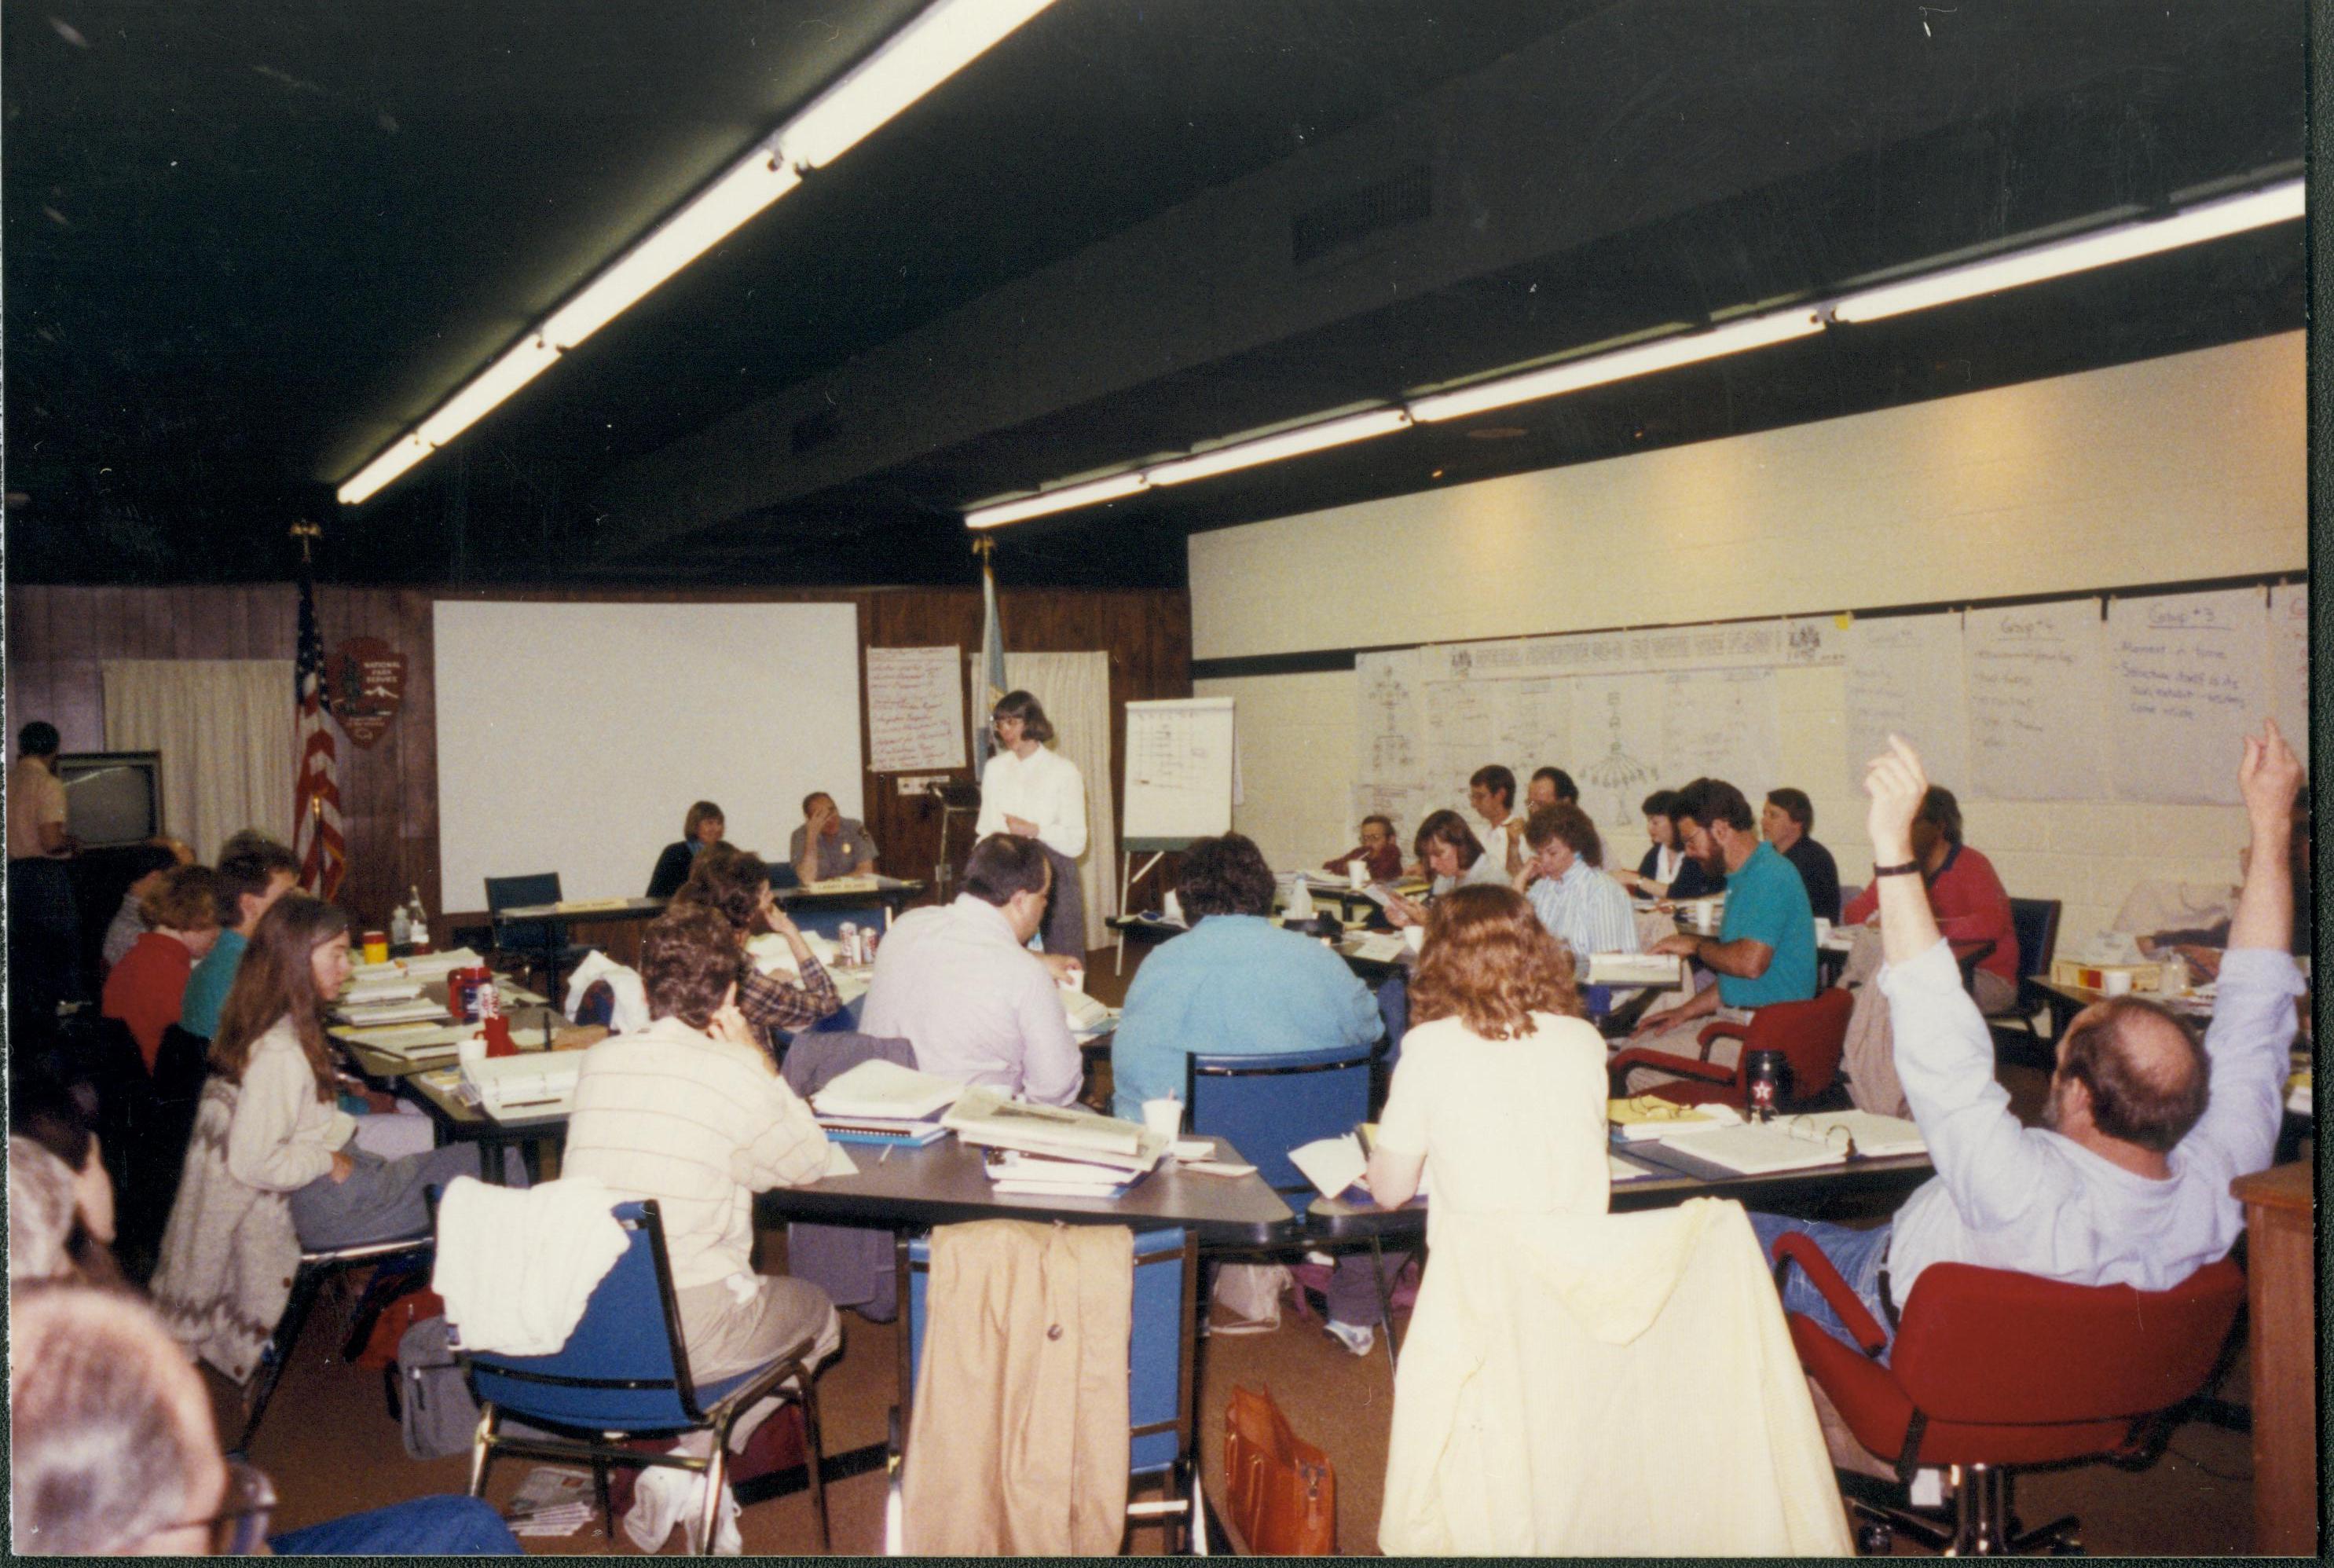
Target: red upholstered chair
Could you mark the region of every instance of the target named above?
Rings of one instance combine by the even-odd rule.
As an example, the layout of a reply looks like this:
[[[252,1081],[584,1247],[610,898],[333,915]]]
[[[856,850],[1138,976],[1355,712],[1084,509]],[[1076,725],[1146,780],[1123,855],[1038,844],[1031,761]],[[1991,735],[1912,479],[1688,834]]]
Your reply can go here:
[[[1935,1264],[1921,1273],[1904,1308],[1888,1364],[1881,1363],[1882,1329],[1808,1237],[1787,1234],[1775,1246],[1777,1275],[1799,1265],[1859,1342],[1852,1347],[1799,1313],[1786,1318],[1804,1368],[1829,1397],[1856,1438],[1909,1482],[1916,1467],[1944,1467],[1955,1495],[1956,1525],[1949,1532],[1925,1519],[1858,1502],[1853,1505],[1876,1526],[1859,1536],[1860,1548],[1886,1550],[1890,1531],[1898,1528],[1956,1554],[2028,1550],[2046,1541],[2059,1553],[2081,1550],[2071,1515],[2012,1537],[2009,1516],[2011,1470],[2098,1457],[2136,1467],[2153,1461],[2173,1410],[2200,1390],[2213,1370],[2244,1294],[2243,1273],[2232,1258],[2211,1264],[2168,1291],[2149,1293],[2125,1286],[2082,1286],[1963,1264]]]
[[[1682,1074],[1687,1081],[1656,1085],[1650,1093],[1675,1103],[1695,1104],[1717,1101],[1742,1110],[1747,1101],[1746,1065],[1753,1051],[1777,1048],[1784,1053],[1791,1073],[1787,1088],[1789,1104],[1804,1104],[1822,1097],[1836,1083],[1854,997],[1847,990],[1829,987],[1807,1002],[1771,1004],[1759,1009],[1750,1023],[1714,1022],[1699,1033],[1700,1059],[1643,1048],[1623,1050],[1607,1063],[1614,1096],[1624,1096],[1628,1069],[1640,1066]],[[1708,1060],[1712,1043],[1723,1037],[1741,1042],[1741,1052],[1732,1065],[1714,1064]]]

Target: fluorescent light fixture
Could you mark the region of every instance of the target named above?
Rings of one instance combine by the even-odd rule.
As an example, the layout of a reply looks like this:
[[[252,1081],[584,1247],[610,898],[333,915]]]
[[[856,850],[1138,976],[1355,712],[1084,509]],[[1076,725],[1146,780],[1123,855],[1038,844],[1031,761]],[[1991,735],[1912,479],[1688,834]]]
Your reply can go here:
[[[2249,193],[2200,203],[2165,218],[2134,222],[1855,293],[1837,302],[1829,312],[1834,320],[1847,323],[1875,321],[1920,309],[1985,294],[2301,217],[2306,207],[2303,180],[2297,178]]]
[[[764,143],[701,191],[683,207],[629,249],[544,323],[541,335],[562,350],[573,349],[800,183],[799,173]]]
[[[964,516],[968,528],[989,528],[1037,516],[1123,497],[1146,488],[1149,483],[1142,471],[1130,472],[1064,486],[1017,501],[974,508]]]
[[[337,489],[338,503],[351,506],[362,503],[429,455],[435,449],[416,432],[410,432],[379,455]]]
[[[1053,0],[939,0],[825,91],[783,128],[779,137],[787,159],[806,168],[825,167],[1050,5]]]
[[[1235,442],[1197,455],[1156,465],[1144,471],[1148,483],[1156,486],[1174,485],[1394,432],[1409,427],[1413,420],[1406,410],[1398,408],[1373,410],[1332,419],[1249,440]]]
[[[539,336],[531,334],[509,349],[419,426],[416,433],[432,448],[444,446],[558,360],[562,352]]]
[[[1810,307],[1744,319],[1703,332],[1687,333],[1412,400],[1408,410],[1415,420],[1434,421],[1461,418],[1492,409],[1533,400],[1814,334],[1823,330],[1823,318]]]
[[[825,166],[1050,5],[1053,0],[937,0],[774,134],[765,139],[593,278],[537,328],[346,482],[337,491],[342,505],[357,505],[447,443],[556,361],[801,183],[801,169]]]

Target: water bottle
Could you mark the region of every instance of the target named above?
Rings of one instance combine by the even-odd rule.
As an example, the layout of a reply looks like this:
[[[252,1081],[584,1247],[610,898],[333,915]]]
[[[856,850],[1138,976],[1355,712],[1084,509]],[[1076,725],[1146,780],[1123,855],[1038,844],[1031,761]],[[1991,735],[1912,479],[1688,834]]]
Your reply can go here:
[[[400,905],[393,907],[390,926],[390,938],[392,948],[400,948],[410,945],[410,927],[407,909]]]

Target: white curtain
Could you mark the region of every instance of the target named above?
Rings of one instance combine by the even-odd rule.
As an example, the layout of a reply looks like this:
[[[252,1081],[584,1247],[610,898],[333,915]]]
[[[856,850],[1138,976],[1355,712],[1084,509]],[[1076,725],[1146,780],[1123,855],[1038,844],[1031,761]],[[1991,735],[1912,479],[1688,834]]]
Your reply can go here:
[[[167,831],[188,842],[202,863],[214,863],[223,841],[244,827],[256,827],[288,842],[294,820],[295,713],[292,660],[109,660],[102,663],[104,723],[107,749],[162,753],[163,818]]]
[[[1090,950],[1104,946],[1110,934],[1104,921],[1117,912],[1119,871],[1116,831],[1111,790],[1111,736],[1108,654],[1103,652],[1008,653],[1004,657],[1008,688],[1029,691],[1041,704],[1056,729],[1055,751],[1077,765],[1085,781],[1089,846],[1078,863],[1085,909],[1086,945]],[[983,690],[976,657],[968,658],[973,692]],[[975,722],[985,721],[986,712],[975,712]]]

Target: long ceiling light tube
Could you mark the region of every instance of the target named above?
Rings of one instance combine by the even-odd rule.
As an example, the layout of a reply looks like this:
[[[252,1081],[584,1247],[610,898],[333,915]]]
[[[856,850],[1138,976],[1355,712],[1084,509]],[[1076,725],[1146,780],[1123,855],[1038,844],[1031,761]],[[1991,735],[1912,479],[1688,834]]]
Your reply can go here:
[[[2297,178],[2244,194],[2198,203],[2166,217],[2136,221],[1850,294],[1830,307],[1831,319],[1847,324],[1869,322],[2118,263],[2303,216],[2306,207],[2304,182]]]
[[[829,164],[1054,2],[1050,0],[937,0],[770,136],[765,138],[680,208],[593,277],[584,287],[338,488],[340,504],[359,505],[448,442],[576,346],[800,184],[802,170]]]
[[[1059,488],[1027,499],[968,510],[968,526],[989,527],[1132,494],[1139,489],[1194,480],[1389,432],[1412,423],[1451,419],[1815,334],[1829,322],[1854,324],[2001,291],[2300,218],[2306,214],[2305,182],[2296,178],[2241,194],[2199,202],[2165,218],[2138,221],[1849,294],[1834,302],[1781,311],[1411,400],[1404,408],[1372,411],[1223,447],[1106,479]]]
[[[1019,500],[975,508],[965,515],[966,525],[974,528],[989,528],[1055,512],[1124,497],[1146,488],[1148,483],[1141,470],[1066,486]]]
[[[1414,419],[1430,422],[1461,418],[1490,409],[1530,401],[1811,335],[1823,331],[1823,317],[1813,307],[1802,307],[1736,321],[1710,330],[1687,333],[1412,400],[1408,409]]]
[[[1150,486],[1167,486],[1197,480],[1253,466],[1388,434],[1409,427],[1413,419],[1406,409],[1393,408],[1358,413],[1249,440],[1236,442],[1199,454],[1153,466],[1143,471]]]

